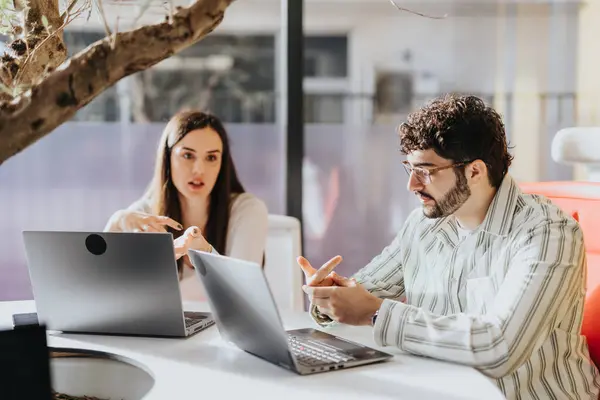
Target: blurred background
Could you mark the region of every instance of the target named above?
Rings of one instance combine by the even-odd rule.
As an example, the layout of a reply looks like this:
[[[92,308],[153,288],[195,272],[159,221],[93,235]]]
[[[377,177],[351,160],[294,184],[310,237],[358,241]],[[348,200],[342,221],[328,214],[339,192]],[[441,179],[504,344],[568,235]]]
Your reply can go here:
[[[349,275],[367,263],[389,243],[417,202],[406,189],[407,177],[401,165],[396,128],[410,112],[432,98],[448,92],[479,95],[503,115],[515,158],[511,172],[518,181],[586,179],[581,172],[552,162],[549,143],[559,129],[571,126],[591,126],[600,124],[600,48],[600,5],[596,1],[540,0],[442,0],[396,1],[400,6],[433,16],[448,15],[443,19],[430,19],[397,10],[388,0],[305,0],[304,43],[304,93],[305,149],[303,165],[303,225],[306,257],[318,265],[338,253],[345,257],[339,272]],[[285,180],[287,164],[280,103],[282,98],[281,61],[285,54],[281,0],[245,0],[232,3],[218,29],[196,45],[146,71],[124,79],[77,113],[74,119],[0,167],[0,300],[32,299],[21,232],[30,229],[57,230],[102,230],[110,215],[140,197],[151,177],[158,138],[168,118],[183,107],[207,108],[225,121],[231,138],[234,160],[246,189],[265,200],[271,214],[286,214]],[[64,33],[71,55],[105,36],[100,20],[76,21]],[[135,1],[113,1],[105,7],[111,21],[118,19],[122,30],[138,11]],[[139,23],[165,18],[165,1],[151,1]]]

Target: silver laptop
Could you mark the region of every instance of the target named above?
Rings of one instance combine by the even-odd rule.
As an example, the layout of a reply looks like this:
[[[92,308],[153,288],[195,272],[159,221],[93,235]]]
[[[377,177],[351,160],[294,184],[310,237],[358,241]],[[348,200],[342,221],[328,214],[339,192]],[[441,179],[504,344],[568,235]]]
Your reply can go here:
[[[28,266],[37,312],[38,321],[49,329],[63,332],[168,337],[187,337],[215,324],[210,313],[184,312],[180,290],[172,237],[171,233],[125,233],[38,231],[24,231],[23,235]]]
[[[279,313],[262,269],[258,264],[218,255],[189,250],[189,255],[198,276],[205,288],[216,324],[223,338],[243,350],[269,362],[303,375],[328,371],[374,363],[390,359],[392,355],[332,335],[315,329],[284,330]]]

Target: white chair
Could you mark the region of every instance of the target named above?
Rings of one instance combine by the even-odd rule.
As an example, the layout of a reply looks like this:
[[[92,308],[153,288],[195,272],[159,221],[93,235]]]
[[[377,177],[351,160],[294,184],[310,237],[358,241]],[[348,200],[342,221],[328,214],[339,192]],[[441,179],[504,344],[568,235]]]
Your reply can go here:
[[[588,181],[600,182],[600,127],[571,127],[559,131],[554,138],[552,142],[552,157],[555,162],[568,165],[581,165],[585,167]]]
[[[281,215],[269,215],[268,220],[269,224],[265,258],[265,274],[275,300],[280,310],[304,311],[304,294],[302,287],[304,280],[304,276],[296,261],[297,257],[301,255],[301,226],[299,220],[293,217]]]

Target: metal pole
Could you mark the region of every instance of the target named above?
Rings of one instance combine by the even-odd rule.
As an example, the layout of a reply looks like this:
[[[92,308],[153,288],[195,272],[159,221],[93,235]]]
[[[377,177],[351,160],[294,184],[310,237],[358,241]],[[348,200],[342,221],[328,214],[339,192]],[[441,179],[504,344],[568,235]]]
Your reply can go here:
[[[286,179],[286,214],[298,218],[302,224],[303,193],[302,168],[304,156],[304,110],[303,106],[304,96],[303,88],[304,70],[304,45],[303,16],[304,0],[282,0],[282,19],[287,18],[286,23],[281,25],[286,27],[286,40],[282,42],[286,45],[287,61],[287,88],[286,99],[287,105],[285,119],[287,123],[286,130],[286,154],[287,158]]]

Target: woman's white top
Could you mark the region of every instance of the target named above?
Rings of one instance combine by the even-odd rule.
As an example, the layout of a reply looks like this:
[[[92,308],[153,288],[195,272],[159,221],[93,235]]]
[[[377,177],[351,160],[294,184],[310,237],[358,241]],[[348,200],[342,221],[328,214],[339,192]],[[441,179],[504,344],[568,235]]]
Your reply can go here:
[[[243,193],[233,197],[224,255],[257,263],[262,264],[265,250],[268,228],[268,209],[264,202],[250,193]],[[204,291],[192,268],[184,264],[183,271],[183,277],[180,283],[183,300],[198,301],[205,299]],[[142,198],[130,205],[126,210],[152,213],[150,203],[147,198]]]

